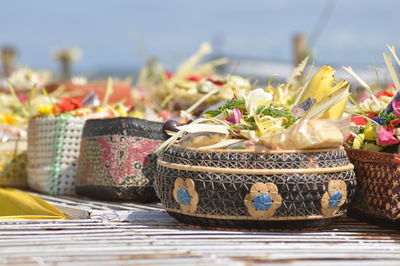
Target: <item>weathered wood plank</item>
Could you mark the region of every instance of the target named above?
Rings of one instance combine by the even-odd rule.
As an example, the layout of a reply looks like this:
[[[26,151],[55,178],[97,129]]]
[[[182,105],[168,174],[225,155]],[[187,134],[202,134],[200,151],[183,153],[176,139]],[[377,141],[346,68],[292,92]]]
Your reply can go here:
[[[273,263],[275,265],[347,265],[351,264],[374,265],[400,265],[400,231],[389,230],[347,218],[340,219],[332,226],[320,231],[305,231],[301,232],[291,231],[252,231],[208,230],[182,225],[166,213],[159,204],[143,204],[94,201],[69,197],[57,198],[39,195],[50,202],[69,210],[72,216],[83,218],[71,220],[0,220],[0,264],[19,265],[68,265],[72,264],[83,265],[115,265],[126,264],[153,265],[157,264],[170,265],[188,264],[205,265],[240,265]]]

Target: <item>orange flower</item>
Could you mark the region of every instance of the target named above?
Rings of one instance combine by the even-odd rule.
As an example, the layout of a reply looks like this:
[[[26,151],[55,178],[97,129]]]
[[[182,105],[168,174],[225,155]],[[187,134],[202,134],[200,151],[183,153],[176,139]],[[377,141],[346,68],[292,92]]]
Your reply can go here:
[[[59,110],[62,114],[63,113],[75,110],[83,107],[82,102],[77,99],[73,98],[63,97],[61,102],[56,104],[58,108],[58,112]]]

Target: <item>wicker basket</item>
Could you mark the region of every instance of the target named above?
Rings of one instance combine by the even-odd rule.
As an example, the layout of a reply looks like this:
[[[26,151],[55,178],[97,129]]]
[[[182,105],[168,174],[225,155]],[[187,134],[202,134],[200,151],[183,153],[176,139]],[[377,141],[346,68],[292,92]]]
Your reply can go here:
[[[156,183],[156,191],[167,211],[181,222],[196,225],[211,227],[252,228],[299,228],[316,227],[328,225],[334,218],[342,215],[354,193],[356,184],[352,165],[350,164],[344,149],[301,151],[293,151],[262,153],[228,150],[201,151],[197,149],[184,149],[177,146],[172,146],[163,152],[158,160]]]
[[[61,116],[59,117],[49,117],[30,119],[28,129],[28,183],[31,188],[35,190],[53,195],[67,195],[74,194],[75,188],[76,165],[79,152],[81,136],[82,131],[86,118]]]
[[[387,153],[367,151],[354,149],[348,149],[346,150],[350,160],[354,165],[354,169],[357,180],[357,191],[355,199],[349,208],[349,214],[353,216],[373,222],[377,222],[383,225],[388,225],[393,224],[399,226],[400,222],[400,155]]]
[[[162,128],[163,124],[142,119],[123,117],[125,118],[99,119],[88,120],[83,131],[81,149],[81,154],[79,160],[77,173],[76,192],[81,195],[100,199],[117,200],[133,200],[143,202],[150,202],[158,200],[155,194],[153,186],[154,174],[156,167],[156,160],[152,153],[164,139]]]
[[[9,140],[5,142],[0,142],[0,186],[13,187],[20,188],[24,188],[28,186],[27,181],[26,167],[27,159],[27,144],[26,140],[14,139],[16,140]]]

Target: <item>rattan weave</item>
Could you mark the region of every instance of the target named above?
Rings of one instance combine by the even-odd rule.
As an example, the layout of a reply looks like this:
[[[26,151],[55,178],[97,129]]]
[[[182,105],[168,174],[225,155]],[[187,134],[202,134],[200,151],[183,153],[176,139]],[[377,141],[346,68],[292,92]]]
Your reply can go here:
[[[378,220],[383,218],[392,221],[397,221],[400,225],[400,155],[387,153],[350,149],[346,149],[347,153],[351,161],[354,165],[354,169],[357,180],[357,195],[350,207],[351,213],[357,214],[358,217],[371,219],[376,218]]]

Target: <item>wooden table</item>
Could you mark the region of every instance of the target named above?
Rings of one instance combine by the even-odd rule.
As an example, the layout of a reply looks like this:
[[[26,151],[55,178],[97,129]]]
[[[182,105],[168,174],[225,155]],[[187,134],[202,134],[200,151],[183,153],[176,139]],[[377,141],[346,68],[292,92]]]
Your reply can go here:
[[[75,218],[70,220],[18,220],[0,221],[0,264],[21,265],[66,265],[70,264],[83,265],[143,265],[150,264],[189,265],[193,264],[206,265],[250,265],[254,264],[295,265],[400,265],[400,231],[388,230],[348,218],[341,218],[335,225],[322,231],[297,232],[293,231],[279,232],[207,230],[182,225],[172,218],[157,204],[141,204],[104,202],[66,197],[58,198],[40,195],[45,199],[61,208],[65,212]]]

